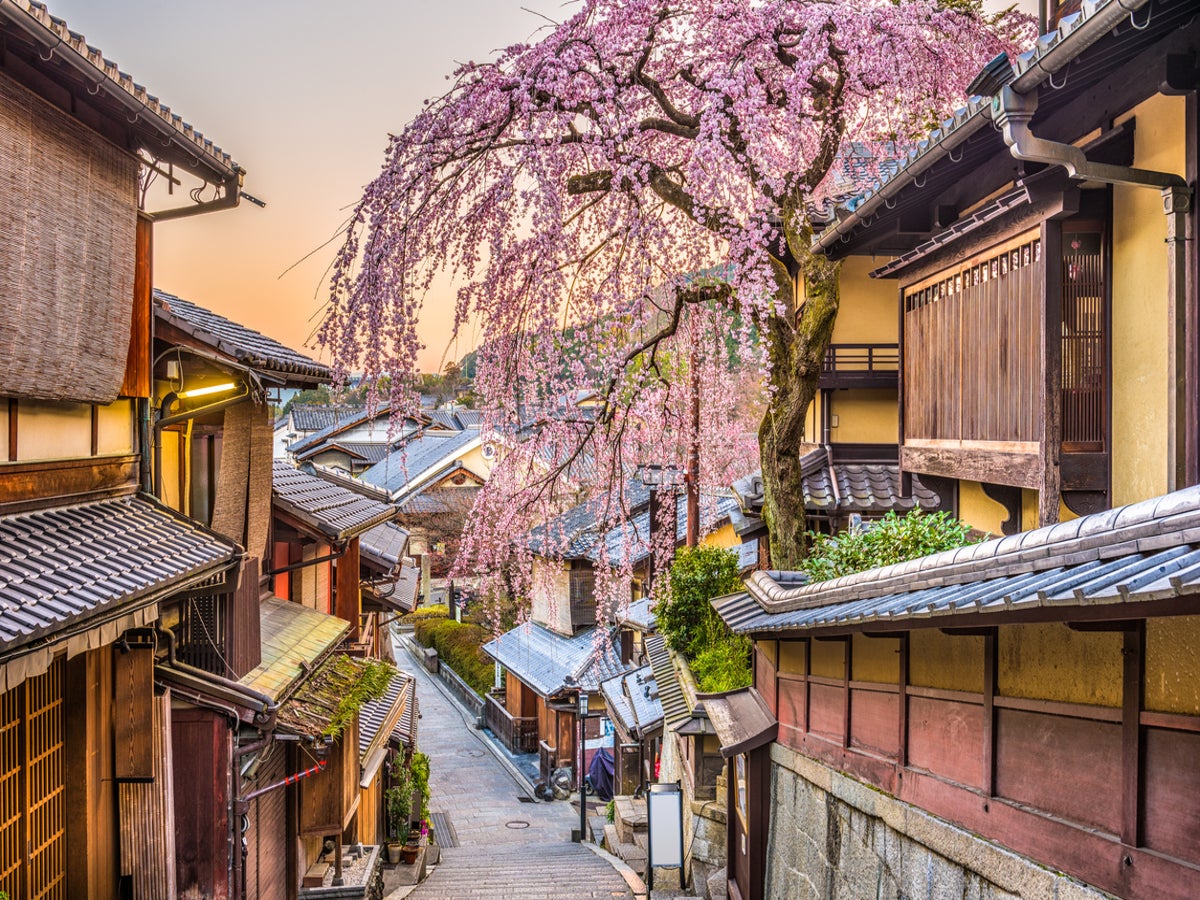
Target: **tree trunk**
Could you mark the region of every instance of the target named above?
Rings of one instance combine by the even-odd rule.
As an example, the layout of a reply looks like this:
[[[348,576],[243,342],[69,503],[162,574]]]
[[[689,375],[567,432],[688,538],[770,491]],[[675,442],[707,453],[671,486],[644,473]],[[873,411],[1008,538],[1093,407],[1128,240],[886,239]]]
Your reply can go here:
[[[808,253],[808,235],[789,236],[789,244],[799,264],[799,282],[804,291],[798,307],[794,282],[782,263],[776,264],[776,310],[767,323],[768,348],[772,367],[770,380],[772,392],[759,432],[764,495],[763,515],[769,534],[772,568],[795,569],[804,556],[806,526],[799,449],[805,438],[806,415],[818,389],[825,353],[830,341],[839,306],[838,264]]]

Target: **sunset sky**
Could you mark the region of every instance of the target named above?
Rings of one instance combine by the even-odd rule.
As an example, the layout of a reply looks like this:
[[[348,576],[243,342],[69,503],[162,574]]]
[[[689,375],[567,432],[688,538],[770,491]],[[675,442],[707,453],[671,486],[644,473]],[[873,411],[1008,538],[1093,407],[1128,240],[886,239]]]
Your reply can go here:
[[[503,45],[530,38],[545,22],[536,12],[561,20],[572,10],[560,0],[292,0],[213,0],[200,4],[165,3],[161,0],[49,0],[50,10],[231,155],[247,170],[245,191],[268,202],[266,210],[244,203],[237,209],[159,224],[155,231],[155,286],[210,308],[293,346],[317,354],[310,339],[325,299],[325,273],[337,246],[333,239],[364,186],[379,170],[388,133],[397,131],[421,108],[422,100],[442,93],[456,61],[487,58]],[[426,300],[423,369],[433,370],[473,348],[471,335],[449,344],[449,292]]]

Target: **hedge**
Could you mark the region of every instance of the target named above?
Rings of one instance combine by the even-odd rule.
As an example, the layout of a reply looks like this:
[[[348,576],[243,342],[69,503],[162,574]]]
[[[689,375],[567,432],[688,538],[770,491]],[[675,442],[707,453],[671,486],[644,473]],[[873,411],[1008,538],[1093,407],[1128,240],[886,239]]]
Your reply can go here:
[[[485,694],[494,686],[494,661],[480,649],[490,638],[490,633],[480,626],[442,618],[414,622],[414,636],[420,644],[436,649],[440,659],[448,665],[478,693]]]

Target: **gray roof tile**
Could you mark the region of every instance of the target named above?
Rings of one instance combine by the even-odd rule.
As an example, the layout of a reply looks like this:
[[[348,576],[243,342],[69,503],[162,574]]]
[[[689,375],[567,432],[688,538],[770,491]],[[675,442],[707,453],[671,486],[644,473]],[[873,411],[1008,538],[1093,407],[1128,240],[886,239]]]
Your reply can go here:
[[[275,459],[273,470],[273,502],[322,533],[336,540],[358,535],[393,518],[397,511],[394,507],[333,483],[327,479],[301,471],[285,461]]]
[[[16,646],[98,614],[111,612],[123,605],[163,595],[172,588],[203,573],[209,573],[241,555],[238,547],[147,498],[128,496],[95,502],[0,517],[0,648]]]
[[[360,552],[373,562],[389,570],[396,566],[402,559],[409,540],[409,532],[393,522],[389,521],[366,530],[360,536]]]
[[[385,489],[398,500],[410,485],[435,468],[454,460],[455,456],[464,452],[471,443],[479,440],[480,432],[475,429],[465,429],[461,431],[447,433],[428,431],[407,441],[400,447],[391,451],[384,460],[363,472],[360,478],[366,483]]]
[[[601,689],[607,702],[628,733],[640,737],[660,727],[663,722],[663,708],[659,697],[657,684],[651,666],[647,665],[602,682]]]
[[[598,690],[600,682],[625,670],[614,645],[612,629],[587,628],[571,637],[564,637],[536,623],[530,622],[518,626],[484,645],[483,650],[541,696],[549,697],[568,689]]]

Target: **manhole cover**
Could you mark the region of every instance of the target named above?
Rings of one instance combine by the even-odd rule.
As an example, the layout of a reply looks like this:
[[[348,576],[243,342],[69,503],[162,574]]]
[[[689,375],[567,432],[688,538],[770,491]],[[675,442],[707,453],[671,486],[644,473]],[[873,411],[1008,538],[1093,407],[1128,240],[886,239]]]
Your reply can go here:
[[[457,755],[472,758],[479,758],[484,756],[484,751],[476,749],[462,749],[457,752]]]
[[[505,827],[514,830],[527,828],[531,825],[528,821],[520,820],[512,820],[505,823]]]

